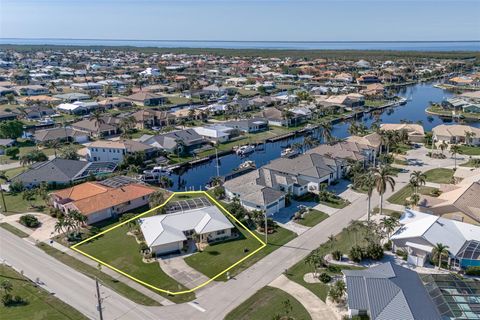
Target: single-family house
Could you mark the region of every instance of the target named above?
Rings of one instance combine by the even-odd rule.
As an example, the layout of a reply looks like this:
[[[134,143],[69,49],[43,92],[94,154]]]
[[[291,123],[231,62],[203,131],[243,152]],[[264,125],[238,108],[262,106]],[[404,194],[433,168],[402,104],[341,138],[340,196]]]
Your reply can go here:
[[[463,144],[467,143],[473,145],[480,146],[480,128],[478,128],[466,125],[456,125],[458,124],[451,125],[447,125],[443,124],[437,126],[432,129],[433,139],[438,142],[444,142],[454,144]],[[471,133],[469,138],[467,142],[467,133]]]
[[[145,129],[155,127],[164,127],[170,125],[174,125],[176,117],[172,114],[165,111],[156,110],[152,109],[142,109],[132,114],[136,121],[136,127],[139,129]]]
[[[153,135],[145,135],[138,140],[149,145],[156,148],[164,150],[171,153],[188,154],[192,152],[196,149],[201,148],[207,141],[193,129],[189,128],[190,129],[178,130],[159,135],[151,136]]]
[[[110,179],[99,182],[87,182],[51,193],[50,197],[52,205],[65,213],[74,210],[78,211],[87,218],[86,224],[91,224],[119,216],[126,212],[148,205],[149,197],[157,190],[142,184],[129,182],[125,184],[117,183],[110,184]]]
[[[349,317],[360,316],[367,317],[372,320],[390,320],[394,319],[409,320],[437,320],[442,319],[436,306],[424,286],[419,276],[416,272],[391,262],[387,262],[364,270],[343,270],[346,286],[348,313]]]
[[[54,128],[36,131],[33,137],[35,142],[41,144],[45,144],[53,141],[66,142],[86,143],[89,139],[89,134],[83,131],[76,130],[68,127],[58,127]]]
[[[143,91],[139,91],[139,92],[133,94],[126,97],[126,99],[143,106],[158,106],[166,104],[168,101],[167,97],[161,95]]]
[[[207,206],[183,211],[153,216],[139,219],[139,225],[146,242],[152,253],[158,256],[181,251],[187,246],[188,241],[196,240],[202,243],[208,243],[230,238],[232,229],[235,227],[216,206]]]
[[[146,158],[150,158],[155,155],[155,148],[148,144],[137,141],[131,140],[110,141],[104,140],[98,140],[93,142],[87,146],[87,160],[94,162],[112,162],[119,163],[123,161],[124,157],[128,154],[132,154],[138,152],[142,152],[145,154]]]
[[[381,130],[386,131],[406,131],[408,137],[409,142],[422,143],[424,142],[425,134],[423,126],[418,124],[402,123],[398,123],[400,124],[395,123],[389,124],[385,123],[380,126]]]
[[[393,244],[394,250],[402,249],[408,253],[407,262],[417,266],[424,266],[432,256],[435,246],[440,243],[448,247],[448,256],[445,260],[449,265],[455,268],[465,268],[469,266],[480,266],[480,226],[444,218],[412,210],[406,210],[400,219],[400,227],[390,238]]]

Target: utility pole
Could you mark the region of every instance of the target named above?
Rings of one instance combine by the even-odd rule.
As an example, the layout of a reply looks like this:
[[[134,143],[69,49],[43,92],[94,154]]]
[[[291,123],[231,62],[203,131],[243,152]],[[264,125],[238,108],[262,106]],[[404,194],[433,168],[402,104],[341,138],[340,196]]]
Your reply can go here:
[[[102,300],[100,291],[100,287],[99,283],[98,278],[95,278],[96,285],[97,299],[97,309],[99,312],[99,319],[102,320],[104,320],[103,319]]]

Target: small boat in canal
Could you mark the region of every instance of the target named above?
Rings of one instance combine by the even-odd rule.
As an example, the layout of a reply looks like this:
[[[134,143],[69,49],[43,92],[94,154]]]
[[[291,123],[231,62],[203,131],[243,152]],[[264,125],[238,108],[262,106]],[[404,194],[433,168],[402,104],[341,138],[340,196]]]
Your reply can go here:
[[[300,154],[299,149],[287,148],[281,151],[281,157],[284,158],[291,158],[296,156]]]
[[[243,146],[242,146],[237,149],[236,150],[236,154],[239,155],[243,156],[254,152],[255,150],[255,146],[251,145],[245,145]]]

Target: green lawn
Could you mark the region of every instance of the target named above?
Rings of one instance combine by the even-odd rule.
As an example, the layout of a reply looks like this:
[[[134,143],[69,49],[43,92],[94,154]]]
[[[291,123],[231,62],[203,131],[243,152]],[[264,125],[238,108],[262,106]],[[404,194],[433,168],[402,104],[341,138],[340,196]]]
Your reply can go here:
[[[305,213],[303,217],[303,218],[300,219],[295,221],[297,223],[308,227],[312,227],[324,220],[328,218],[329,217],[326,213],[316,210],[312,209]]]
[[[476,168],[480,167],[480,160],[476,159],[470,159],[465,163],[460,164],[461,167],[472,167]]]
[[[480,147],[476,147],[470,146],[462,145],[460,146],[461,154],[468,155],[480,155]]]
[[[334,241],[322,244],[317,250],[318,253],[323,256],[337,250],[341,251],[343,254],[347,254],[352,246],[357,244],[358,245],[363,246],[367,244],[365,238],[368,230],[365,226],[356,228],[349,226],[336,236]],[[310,290],[322,300],[326,300],[329,288],[328,284],[318,283],[308,283],[303,280],[305,274],[313,272],[312,266],[304,262],[306,260],[301,260],[287,271],[287,276],[290,280],[294,281]],[[331,275],[339,274],[321,270],[320,273],[325,272]],[[342,266],[341,269],[354,269],[348,267]]]
[[[267,286],[261,289],[226,316],[224,320],[264,320],[273,319],[275,315],[286,316],[284,302],[288,300],[292,308],[290,314],[292,320],[307,320],[311,318],[306,309],[302,306],[300,302],[285,292],[279,289]]]
[[[6,176],[10,179],[23,172],[27,170],[29,168],[25,167],[20,167],[11,169],[5,171]]]
[[[34,212],[39,210],[32,207],[32,205],[37,206],[44,206],[45,202],[39,197],[37,197],[31,201],[27,201],[22,198],[22,193],[18,193],[14,194],[10,193],[4,193],[5,200],[7,211],[3,213],[7,215],[28,212]],[[2,204],[0,201],[0,205]]]
[[[242,231],[243,238],[221,243],[207,246],[204,251],[195,254],[185,258],[187,264],[211,278],[227,268],[262,245],[249,234],[245,231]],[[229,271],[230,277],[235,276],[278,248],[295,238],[294,232],[278,227],[273,234],[268,234],[268,242],[267,246],[240,264]],[[223,281],[227,280],[225,273],[215,280]],[[264,235],[256,233],[259,238],[264,240]],[[247,248],[248,252],[243,251]]]
[[[320,201],[318,202],[327,206],[339,209],[343,209],[344,208],[350,204],[350,202],[341,198],[335,199],[336,198],[331,198],[327,201]]]
[[[411,197],[413,194],[413,189],[408,185],[407,185],[395,193],[387,199],[387,201],[393,204],[404,205],[407,198]],[[436,188],[429,187],[425,186],[421,186],[419,189],[419,193],[423,195],[430,195]]]
[[[0,223],[0,227],[1,227],[22,238],[25,238],[29,236],[30,235],[12,225],[8,223]]]
[[[429,170],[425,172],[427,182],[439,183],[446,184],[450,183],[453,177],[454,173],[453,169],[442,168],[439,168],[435,169]]]
[[[85,316],[53,295],[42,289],[34,286],[31,282],[15,271],[13,269],[2,264],[0,267],[0,281],[8,280],[13,286],[13,291],[10,293],[14,296],[17,295],[29,302],[25,305],[21,305],[6,307],[0,303],[0,319],[22,319],[41,320],[88,319]]]
[[[102,284],[113,290],[136,303],[149,306],[159,306],[160,304],[156,301],[125,284],[113,278],[94,267],[86,264],[63,252],[60,251],[44,243],[40,243],[38,247],[53,257],[72,268],[86,275],[91,278],[98,278]]]
[[[174,292],[186,290],[187,289],[168,276],[160,267],[158,262],[148,263],[144,263],[139,249],[139,245],[133,237],[127,235],[128,229],[125,225],[108,232],[100,237],[81,245],[77,248],[126,273],[140,280],[162,289]],[[162,292],[149,288],[175,302],[184,302],[194,300],[194,293],[171,296]]]

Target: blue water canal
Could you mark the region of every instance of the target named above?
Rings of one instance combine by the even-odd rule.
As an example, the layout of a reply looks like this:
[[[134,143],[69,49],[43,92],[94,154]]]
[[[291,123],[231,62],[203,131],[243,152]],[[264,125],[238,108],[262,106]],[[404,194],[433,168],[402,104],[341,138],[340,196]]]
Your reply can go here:
[[[422,83],[402,88],[398,91],[398,95],[409,99],[408,103],[402,106],[385,109],[380,117],[382,123],[398,123],[402,120],[407,120],[415,122],[422,121],[425,130],[429,130],[438,125],[444,123],[448,124],[453,122],[434,116],[430,116],[424,112],[430,101],[439,102],[452,96],[452,93],[433,87],[434,83]],[[298,137],[271,143],[267,143],[263,151],[257,151],[246,157],[241,157],[234,154],[219,157],[219,172],[221,176],[229,173],[243,162],[247,160],[253,160],[258,167],[262,166],[274,159],[279,158],[283,146],[302,141],[303,137]],[[212,160],[195,166],[181,172],[170,175],[175,185],[170,189],[176,191],[187,189],[190,190],[202,190],[211,178],[217,175],[216,161]],[[348,131],[349,123],[339,123],[333,126],[332,132],[335,137],[342,138],[349,136]],[[369,127],[375,119],[372,114],[367,114],[357,120]],[[467,124],[480,128],[480,122],[472,122]]]

